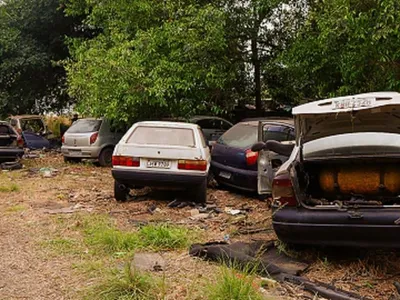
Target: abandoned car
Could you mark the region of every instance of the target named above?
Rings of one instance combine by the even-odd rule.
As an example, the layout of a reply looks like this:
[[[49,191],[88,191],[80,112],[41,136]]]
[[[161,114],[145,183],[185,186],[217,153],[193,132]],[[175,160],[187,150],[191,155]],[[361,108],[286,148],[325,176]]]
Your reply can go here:
[[[24,152],[23,148],[23,141],[20,135],[6,122],[0,121],[0,163],[14,161],[19,158],[23,156]]]
[[[85,119],[79,119],[73,123],[71,127],[66,131],[62,138],[62,145],[61,149],[65,162],[79,162],[83,159],[93,159],[97,160],[101,166],[111,166],[112,159],[112,155],[114,148],[126,131],[123,126],[113,126],[108,120],[100,119],[87,118]]]
[[[278,140],[281,141],[294,141],[294,126],[293,119],[289,118],[270,118],[262,121],[261,129],[258,127],[259,123],[258,121],[241,122],[235,125],[218,139],[217,143],[213,145],[211,153],[212,157],[211,167],[215,179],[219,185],[228,186],[247,191],[254,192],[258,191],[258,169],[257,165],[258,157],[258,153],[251,150],[252,145],[258,141]],[[288,156],[277,155],[272,160],[275,169],[286,161]],[[270,179],[269,187],[272,183],[272,178]]]
[[[210,153],[201,130],[197,124],[171,122],[138,122],[131,127],[114,149],[112,161],[113,166],[112,173],[115,180],[114,189],[116,200],[122,201],[127,200],[131,189],[140,188],[145,186],[156,187],[172,187],[187,190],[192,201],[205,203],[206,199],[207,182],[210,163]]]
[[[22,136],[24,143],[24,147],[31,149],[38,149],[49,148],[50,144],[49,139],[52,138],[52,133],[48,129],[45,122],[41,116],[37,115],[20,115],[18,116],[13,116],[9,117],[8,121],[15,130]]]
[[[398,164],[400,157],[400,93],[380,92],[321,100],[295,107],[293,111],[296,128],[296,143],[288,161],[281,166],[273,181],[272,193],[273,199],[273,227],[278,237],[284,242],[298,244],[310,244],[344,246],[379,247],[400,247],[400,169]],[[260,156],[268,157],[270,151],[289,153],[292,147],[274,142],[254,144],[253,151],[260,150]]]

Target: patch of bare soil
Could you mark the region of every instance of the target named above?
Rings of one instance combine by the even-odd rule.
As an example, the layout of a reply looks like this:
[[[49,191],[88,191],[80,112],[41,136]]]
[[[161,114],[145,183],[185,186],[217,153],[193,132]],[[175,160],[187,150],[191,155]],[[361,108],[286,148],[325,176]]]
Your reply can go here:
[[[102,168],[89,164],[64,164],[60,155],[48,153],[41,158],[26,160],[24,170],[0,173],[0,185],[15,185],[19,188],[0,191],[0,299],[81,299],[86,289],[96,282],[96,277],[102,264],[95,265],[93,269],[80,272],[77,266],[81,265],[87,251],[68,253],[65,249],[65,254],[54,254],[42,246],[43,242],[55,236],[60,239],[66,239],[77,234],[61,221],[80,213],[93,215],[98,214],[105,214],[113,218],[121,229],[131,230],[142,224],[150,222],[168,222],[182,225],[201,231],[202,241],[236,241],[271,240],[276,238],[271,227],[271,215],[268,203],[255,199],[250,195],[215,189],[209,189],[209,205],[216,209],[205,212],[197,211],[191,205],[181,208],[171,208],[167,205],[176,198],[176,193],[165,191],[139,191],[130,202],[118,203],[113,199],[113,181],[109,168]],[[373,299],[388,299],[397,293],[392,283],[400,278],[400,257],[396,251],[351,253],[346,249],[331,249],[325,250],[309,248],[292,250],[282,247],[282,250],[312,262],[309,270],[304,274],[307,278],[333,284],[338,287],[355,292]],[[168,280],[166,299],[205,299],[204,290],[208,281],[213,280],[219,269],[218,265],[190,257],[187,251],[173,251],[163,253],[168,266],[162,275]],[[313,298],[298,288],[287,284],[266,292],[268,299],[308,299]],[[236,214],[234,210],[242,211]]]

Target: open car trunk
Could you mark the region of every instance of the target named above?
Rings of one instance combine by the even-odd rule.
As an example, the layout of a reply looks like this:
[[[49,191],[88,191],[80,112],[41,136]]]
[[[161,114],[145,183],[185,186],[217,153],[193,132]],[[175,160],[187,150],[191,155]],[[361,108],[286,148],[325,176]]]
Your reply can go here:
[[[329,159],[314,161],[306,161],[296,166],[293,173],[297,173],[297,179],[294,186],[300,199],[301,204],[311,208],[316,207],[325,208],[344,209],[348,207],[381,207],[388,206],[392,207],[400,205],[400,158],[388,158],[382,157],[371,160],[365,158]]]

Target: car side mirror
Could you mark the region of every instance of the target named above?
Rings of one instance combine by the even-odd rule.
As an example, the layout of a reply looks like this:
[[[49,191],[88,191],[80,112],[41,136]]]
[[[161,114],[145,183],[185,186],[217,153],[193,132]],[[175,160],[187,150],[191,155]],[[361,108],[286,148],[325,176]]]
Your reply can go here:
[[[256,152],[262,151],[265,147],[267,145],[263,142],[259,142],[255,143],[251,148],[251,151]]]

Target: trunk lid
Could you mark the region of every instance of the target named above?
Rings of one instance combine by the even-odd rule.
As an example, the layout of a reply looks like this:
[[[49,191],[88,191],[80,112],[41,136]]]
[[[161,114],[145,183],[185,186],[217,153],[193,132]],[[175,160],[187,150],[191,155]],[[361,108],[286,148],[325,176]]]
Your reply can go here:
[[[400,93],[382,92],[380,93],[370,93],[322,100],[313,102],[298,106],[293,109],[293,113],[297,130],[296,140],[298,144],[302,144],[325,137],[334,135],[350,133],[365,132],[379,132],[400,134],[400,128],[399,124],[400,114]]]
[[[213,147],[211,155],[212,155],[212,160],[219,163],[236,168],[250,170],[257,170],[257,165],[248,166],[246,162],[246,149],[237,148],[231,147],[218,143],[216,143]]]
[[[90,146],[90,137],[95,133],[99,131],[103,120],[97,119],[80,119],[73,123],[73,125],[68,129],[64,135],[64,145],[71,147],[85,147]]]
[[[65,146],[74,147],[85,147],[90,146],[90,138],[94,132],[82,133],[69,133],[67,132],[64,136],[64,140],[65,140],[64,144]]]

